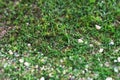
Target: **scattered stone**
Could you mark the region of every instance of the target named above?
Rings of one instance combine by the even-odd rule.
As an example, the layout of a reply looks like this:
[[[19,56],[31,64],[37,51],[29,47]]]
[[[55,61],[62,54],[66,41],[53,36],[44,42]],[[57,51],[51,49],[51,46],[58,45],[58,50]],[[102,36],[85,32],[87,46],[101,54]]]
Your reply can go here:
[[[26,23],[27,27],[29,24],[30,23]]]
[[[45,80],[45,78],[43,77],[41,77],[40,80]]]
[[[113,80],[111,77],[107,77],[106,80]]]
[[[100,48],[99,53],[101,53],[105,50],[103,48]]]
[[[88,45],[91,47],[93,47],[93,44]]]
[[[32,47],[31,46],[30,42],[28,45],[27,43],[28,47]]]
[[[118,73],[119,72],[118,67],[114,67],[114,72]]]
[[[88,42],[86,41],[83,43],[88,44]]]
[[[75,80],[75,77],[71,75],[69,76],[69,80]]]
[[[117,62],[120,62],[120,57],[118,57],[117,60]]]
[[[104,66],[105,65],[107,67],[111,66],[110,65],[110,63],[109,62],[105,62]]]
[[[97,25],[95,25],[96,29],[99,30],[101,29],[101,26]]]
[[[77,80],[86,80],[86,78],[80,78]]]
[[[6,68],[8,65],[8,63],[5,63],[3,67]]]
[[[114,60],[115,64],[117,61],[118,60]]]
[[[78,39],[78,43],[83,43],[84,41],[82,39]]]
[[[10,50],[7,52],[11,55],[13,55],[13,54],[12,50]]]
[[[37,65],[35,65],[36,70],[39,66]]]
[[[14,54],[15,57],[19,57],[20,56],[16,51]]]
[[[30,66],[30,63],[26,62],[24,62],[24,65],[28,67]]]
[[[87,80],[93,80],[93,78],[88,77]]]
[[[114,41],[112,39],[111,42],[110,41],[109,45],[114,45]]]
[[[19,59],[19,62],[22,63],[24,62],[24,59]]]
[[[82,74],[85,74],[85,70],[82,70]]]

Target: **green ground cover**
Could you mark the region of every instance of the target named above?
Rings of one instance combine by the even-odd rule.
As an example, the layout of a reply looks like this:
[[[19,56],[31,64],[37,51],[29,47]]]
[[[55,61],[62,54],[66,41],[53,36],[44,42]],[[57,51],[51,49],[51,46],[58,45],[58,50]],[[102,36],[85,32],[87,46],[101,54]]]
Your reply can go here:
[[[7,29],[7,32],[0,40],[0,79],[3,80],[45,80],[102,80],[120,80],[120,0],[0,0],[0,27],[3,27]],[[8,27],[12,28],[8,30]],[[0,33],[2,35],[2,29]]]

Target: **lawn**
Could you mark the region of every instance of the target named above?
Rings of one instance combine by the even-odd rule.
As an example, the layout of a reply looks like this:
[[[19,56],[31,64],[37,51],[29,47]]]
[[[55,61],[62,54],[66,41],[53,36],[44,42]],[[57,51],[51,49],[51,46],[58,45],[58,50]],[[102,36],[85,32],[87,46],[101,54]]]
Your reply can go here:
[[[0,80],[120,80],[120,0],[0,0]]]

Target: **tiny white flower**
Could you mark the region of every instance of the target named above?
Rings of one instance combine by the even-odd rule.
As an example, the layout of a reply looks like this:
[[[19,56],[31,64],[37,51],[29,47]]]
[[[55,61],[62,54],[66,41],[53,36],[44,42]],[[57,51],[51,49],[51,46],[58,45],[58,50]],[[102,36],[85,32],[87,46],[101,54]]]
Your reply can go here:
[[[99,30],[101,29],[101,26],[97,25],[95,25],[96,29]]]
[[[110,41],[109,45],[114,45],[114,43],[112,39],[111,42]]]
[[[111,77],[107,77],[106,80],[113,80]]]
[[[13,54],[12,50],[10,50],[8,51],[10,55],[14,55]]]
[[[43,77],[41,77],[40,80],[45,80],[45,78]]]
[[[24,62],[24,59],[19,59],[19,62],[22,63]]]
[[[114,67],[114,72],[118,73],[119,72],[118,67]]]
[[[117,61],[120,62],[120,57],[119,58],[118,56]]]
[[[83,43],[84,41],[82,39],[78,39],[78,43]]]
[[[105,50],[103,48],[100,48],[99,53],[101,53]]]
[[[30,63],[26,62],[24,62],[24,65],[28,67],[29,65],[30,67]]]

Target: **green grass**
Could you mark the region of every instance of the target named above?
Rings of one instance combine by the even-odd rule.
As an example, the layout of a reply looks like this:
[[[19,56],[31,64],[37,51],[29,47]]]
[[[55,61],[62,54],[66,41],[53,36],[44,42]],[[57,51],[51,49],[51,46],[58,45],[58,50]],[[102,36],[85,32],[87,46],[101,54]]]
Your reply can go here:
[[[108,77],[112,77],[115,80],[120,80],[120,66],[119,62],[113,62],[120,57],[120,1],[118,0],[88,0],[35,0],[37,1],[29,0],[16,0],[12,1],[6,0],[0,0],[0,27],[13,27],[8,32],[0,41],[0,63],[1,61],[0,68],[0,79],[23,80],[37,80],[43,77],[47,80],[70,80],[71,76],[76,80],[83,80],[79,78],[85,78],[85,80],[92,80],[88,78],[91,78],[94,80],[104,80]],[[101,29],[99,30],[96,29],[95,25],[101,26]],[[84,43],[79,43],[77,39],[82,39]],[[109,45],[112,39],[114,41],[114,45]],[[118,72],[115,72],[114,69],[116,67],[118,68]],[[102,48],[104,49],[102,53],[98,52]],[[27,67],[24,62],[28,62],[29,64]],[[94,47],[89,47],[91,43]],[[9,54],[11,50],[13,54]],[[23,63],[19,60],[22,59]],[[97,44],[100,43],[100,45]]]

